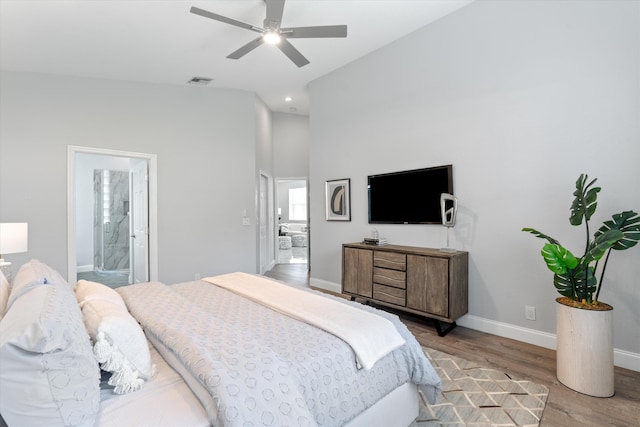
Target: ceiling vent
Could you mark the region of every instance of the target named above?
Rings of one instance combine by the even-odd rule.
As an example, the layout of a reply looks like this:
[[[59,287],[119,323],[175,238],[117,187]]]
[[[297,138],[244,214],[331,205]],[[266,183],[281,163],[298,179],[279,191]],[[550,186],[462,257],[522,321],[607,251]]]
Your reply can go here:
[[[213,80],[212,78],[198,77],[194,77],[187,82],[187,83],[193,85],[198,85],[203,86],[207,85]]]

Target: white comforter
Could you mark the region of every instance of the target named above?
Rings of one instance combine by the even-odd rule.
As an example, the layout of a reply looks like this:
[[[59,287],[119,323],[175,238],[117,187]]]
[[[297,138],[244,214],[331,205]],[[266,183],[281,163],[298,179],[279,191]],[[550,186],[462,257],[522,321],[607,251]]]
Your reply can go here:
[[[361,310],[328,298],[324,298],[312,293],[260,276],[239,272],[202,279],[205,281],[236,293],[295,319],[308,323],[341,338],[353,348],[358,365],[370,370],[379,359],[403,345],[405,341],[390,321],[376,314]]]
[[[420,385],[427,398],[433,401],[440,389],[440,380],[412,335],[394,315],[378,312],[392,322],[406,343],[381,359],[370,370],[358,369],[352,347],[332,334],[284,315],[219,287],[199,281],[167,286],[157,283],[147,283],[118,288],[130,310],[148,334],[171,350],[179,362],[208,394],[210,400],[203,403],[213,425],[234,426],[273,424],[284,426],[313,425],[334,426],[343,425],[401,384],[412,381]],[[371,312],[375,309],[333,298],[341,304],[352,305]],[[309,291],[321,299],[328,296]]]

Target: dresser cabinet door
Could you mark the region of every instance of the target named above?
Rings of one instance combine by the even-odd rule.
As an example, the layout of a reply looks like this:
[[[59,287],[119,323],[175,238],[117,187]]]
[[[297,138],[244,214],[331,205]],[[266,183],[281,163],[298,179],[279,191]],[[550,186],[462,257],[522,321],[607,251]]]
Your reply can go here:
[[[449,317],[449,259],[424,256],[412,255],[407,255],[407,307],[420,311],[444,317]]]
[[[373,251],[369,250],[352,248],[344,248],[343,259],[343,292],[369,297],[373,297]]]

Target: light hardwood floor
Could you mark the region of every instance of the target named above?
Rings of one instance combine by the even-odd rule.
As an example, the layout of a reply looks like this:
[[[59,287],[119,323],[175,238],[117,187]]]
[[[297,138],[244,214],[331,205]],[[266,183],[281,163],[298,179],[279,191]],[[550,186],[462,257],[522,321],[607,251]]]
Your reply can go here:
[[[533,381],[547,386],[550,390],[540,427],[640,427],[640,372],[615,367],[615,395],[610,398],[594,398],[570,390],[558,381],[555,374],[555,351],[517,341],[480,332],[459,326],[444,337],[439,337],[429,320],[401,315],[404,322],[421,344],[450,354],[480,363],[485,366],[501,370],[514,378]],[[306,265],[282,264],[267,272],[266,276],[298,285],[309,285],[309,278]]]

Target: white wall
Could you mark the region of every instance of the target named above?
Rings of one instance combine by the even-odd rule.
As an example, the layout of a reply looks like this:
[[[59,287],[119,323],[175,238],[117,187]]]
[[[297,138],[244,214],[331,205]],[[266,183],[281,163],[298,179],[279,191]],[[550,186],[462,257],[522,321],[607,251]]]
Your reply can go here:
[[[458,223],[452,236],[452,246],[470,252],[469,281],[469,314],[461,323],[535,341],[536,336],[548,344],[555,331],[555,288],[539,253],[544,242],[520,231],[524,227],[535,227],[557,238],[579,254],[584,250],[584,229],[570,226],[568,220],[575,180],[582,171],[597,179],[602,188],[592,231],[615,212],[640,209],[640,2],[620,1],[478,1],[388,46],[311,83],[310,150],[311,191],[312,283],[329,288],[339,286],[341,271],[341,243],[359,241],[368,234],[366,177],[372,174],[453,163],[454,185],[459,201]],[[640,370],[640,309],[640,247],[612,254],[601,299],[615,306],[615,344],[617,357],[626,352],[635,368]],[[437,225],[383,225],[376,227],[391,243],[441,248],[446,242],[445,228]],[[328,222],[324,220],[324,182],[340,178],[351,178],[352,222]],[[537,321],[524,320],[524,305],[536,306]]]
[[[276,177],[299,178],[306,178],[309,174],[309,145],[310,141],[309,130],[309,116],[281,113],[273,113],[273,127],[274,171]]]
[[[243,227],[241,218],[245,208],[250,217],[255,218],[256,166],[260,161],[256,146],[259,132],[263,144],[272,137],[257,127],[256,96],[243,91],[183,86],[167,86],[11,72],[3,72],[0,81],[0,217],[2,221],[25,221],[29,223],[29,252],[11,257],[15,265],[34,257],[46,262],[66,276],[67,256],[66,204],[67,144],[155,154],[158,160],[159,279],[167,283],[193,279],[195,272],[203,276],[232,271],[256,272],[256,226]],[[260,120],[271,120],[264,113]]]

